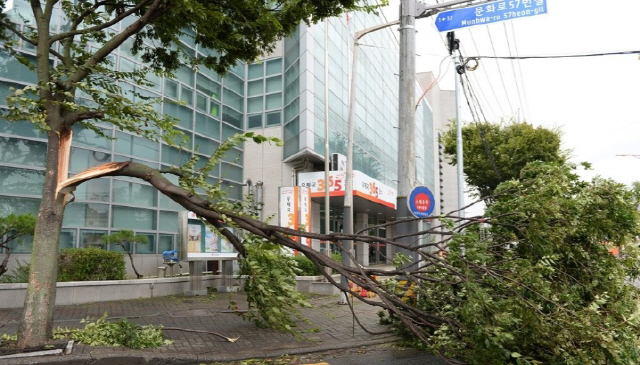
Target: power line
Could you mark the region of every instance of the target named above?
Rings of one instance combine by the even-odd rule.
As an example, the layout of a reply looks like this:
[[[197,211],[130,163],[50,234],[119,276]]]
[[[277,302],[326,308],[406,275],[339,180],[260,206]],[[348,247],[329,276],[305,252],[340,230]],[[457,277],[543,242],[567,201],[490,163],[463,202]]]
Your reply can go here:
[[[518,97],[519,104],[522,108],[523,107],[522,96],[521,98],[520,88],[516,74],[514,60],[511,60],[511,66],[515,84],[516,84],[516,88]],[[502,23],[503,27],[507,44],[509,55],[512,56],[511,47],[508,34],[507,32],[507,28],[505,23]]]
[[[525,56],[496,56],[498,55],[490,56],[474,56],[468,58],[483,59],[506,59],[508,60],[513,59],[517,59],[521,60],[526,59],[548,59],[571,58],[596,57],[601,56],[621,55],[640,54],[640,50],[633,50],[629,51],[616,51],[612,52],[590,53],[577,54],[557,55],[539,56],[541,55]]]
[[[488,143],[484,129],[478,121],[480,119],[477,113],[476,106],[481,110],[479,103],[472,103],[474,104],[473,108],[469,95],[472,94],[472,90],[466,86],[463,76],[459,78],[462,87],[464,96],[471,111],[472,117],[478,129],[486,154],[489,159],[497,178],[501,180],[501,175],[498,169],[494,156]],[[485,123],[487,123],[486,118],[485,119]],[[484,117],[484,113],[482,112],[482,113]]]
[[[528,103],[528,100],[522,72],[522,67],[520,61],[520,59],[517,59],[518,66],[523,94],[524,99],[525,103],[525,106],[527,113],[530,111]],[[515,28],[513,24],[513,22],[510,22],[511,25],[514,42],[514,47],[516,55],[516,56],[520,56],[517,48],[517,44]]]
[[[480,91],[481,96],[484,100],[485,104],[490,110],[493,115],[497,115],[491,106],[491,104],[486,97],[483,92],[482,88],[478,88]],[[479,85],[480,83],[475,75],[475,72],[473,72],[472,75],[474,78],[477,84]],[[460,49],[466,53],[462,44],[460,44]],[[469,79],[468,78],[468,83],[471,88],[471,83]],[[469,78],[467,73],[465,73],[465,77]],[[476,99],[480,105],[480,102],[476,96]],[[500,106],[499,103],[498,101],[498,106]]]
[[[489,109],[490,112],[495,116],[497,115],[491,105],[491,104],[485,94],[482,87],[478,87],[476,88],[480,91],[480,95]],[[472,73],[472,76],[478,86],[480,83],[478,79],[475,74],[476,73]],[[500,105],[498,102],[498,107],[500,107]],[[501,113],[504,114],[502,111],[501,109]]]
[[[504,78],[502,74],[501,69],[497,60],[496,58],[496,62],[497,68],[499,73],[503,88],[504,88],[506,97],[508,102],[511,115],[513,115],[513,109],[504,80]],[[489,27],[487,26],[486,28],[488,33],[491,45],[494,55],[496,55],[495,47],[493,41]]]
[[[486,68],[482,67],[481,68],[485,75],[490,88],[493,95],[500,110],[502,116],[505,114],[500,102],[494,89],[490,78],[486,70]],[[470,29],[469,28],[469,33],[470,35],[475,49],[478,54],[480,53],[477,47],[474,36]],[[488,102],[488,97],[487,100]]]

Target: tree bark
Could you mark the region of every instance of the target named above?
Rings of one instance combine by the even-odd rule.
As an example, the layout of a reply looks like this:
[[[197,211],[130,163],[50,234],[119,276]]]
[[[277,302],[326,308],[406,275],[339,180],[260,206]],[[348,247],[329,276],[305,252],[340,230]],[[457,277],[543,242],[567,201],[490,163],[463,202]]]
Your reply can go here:
[[[8,267],[9,258],[10,258],[12,252],[12,248],[7,246],[0,246],[0,248],[5,248],[6,252],[5,256],[1,264],[0,265],[0,276],[1,276],[8,271],[7,267]]]
[[[51,337],[53,322],[53,308],[55,301],[58,259],[58,243],[63,217],[65,194],[56,194],[58,178],[58,163],[60,135],[51,129],[48,133],[48,142],[46,164],[46,172],[42,197],[38,213],[34,236],[32,256],[30,264],[30,271],[24,307],[18,332],[18,347],[22,348],[40,346],[45,344]]]
[[[127,253],[131,263],[132,267],[133,270],[137,278],[137,279],[141,279],[143,276],[137,270],[135,266],[134,261],[132,254],[132,252],[126,248],[125,244],[120,244],[120,245],[125,251]]]

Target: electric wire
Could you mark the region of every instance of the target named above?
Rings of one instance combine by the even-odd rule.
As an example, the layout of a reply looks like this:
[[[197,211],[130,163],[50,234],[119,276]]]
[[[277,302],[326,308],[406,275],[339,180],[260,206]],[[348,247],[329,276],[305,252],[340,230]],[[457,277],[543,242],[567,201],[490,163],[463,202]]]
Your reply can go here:
[[[489,109],[492,114],[493,115],[497,115],[491,105],[492,104],[486,96],[483,90],[484,89],[480,87],[476,88],[480,91],[480,94],[483,99],[484,103]],[[480,85],[480,83],[477,77],[475,72],[471,72],[472,76],[477,84]],[[498,103],[498,107],[500,107],[500,104],[496,96],[496,102]],[[461,48],[464,52],[464,46],[460,45]],[[485,69],[481,67],[485,72],[486,74],[486,70]],[[488,80],[488,76],[487,74],[487,78]],[[495,92],[494,95],[495,97]]]
[[[483,88],[479,86],[481,84],[478,78],[477,77],[475,72],[471,73],[473,79],[475,83],[478,87],[477,88],[479,91],[484,103],[488,108],[491,114],[495,116],[497,115],[491,104],[485,94]],[[498,105],[499,107],[499,102]]]
[[[497,164],[494,157],[490,147],[486,138],[486,134],[480,122],[478,122],[479,116],[472,111],[471,113],[477,128],[483,144],[484,149],[486,154],[489,159],[495,174],[498,179],[501,179],[501,175],[498,169]],[[464,96],[470,109],[474,110],[476,106],[472,107],[470,99],[467,92],[466,84],[461,76],[460,78],[460,82],[462,86]]]
[[[512,116],[513,114],[513,109],[509,96],[501,69],[498,61],[496,59],[496,65],[499,73],[503,88],[504,88],[507,101],[509,105],[509,109],[511,113]],[[496,54],[494,43],[491,34],[490,29],[487,25],[486,28],[494,55]]]
[[[467,80],[467,84],[469,91],[470,96],[472,97],[472,101],[476,101],[474,102],[477,103],[479,111],[483,118],[482,120],[486,123],[488,123],[488,120],[482,108],[482,106],[473,87],[472,83],[471,83],[467,73],[465,73],[464,76]]]
[[[511,68],[514,79],[515,84],[518,98],[518,101],[521,108],[524,106],[522,100],[519,83],[518,84],[518,79],[516,75],[515,68],[515,63],[513,59],[511,61]],[[502,23],[504,31],[508,51],[510,56],[512,56],[511,46],[510,43],[506,25],[505,23]],[[523,112],[524,114],[524,109]]]
[[[488,124],[486,117],[476,96],[474,101],[474,95],[468,77],[462,77],[463,75],[466,76],[466,71],[459,79],[462,87],[463,93],[477,128],[487,156],[498,179],[501,179],[501,175],[498,168],[493,154],[486,138],[486,134],[481,122],[479,122],[480,118],[481,113],[484,119],[484,124]],[[458,53],[462,59],[462,56],[459,49]],[[468,82],[463,81],[466,78]]]
[[[438,72],[437,76],[435,76],[434,81],[426,88],[418,99],[415,106],[415,111],[418,108],[420,103],[425,96],[433,87],[439,83],[444,76],[448,70],[450,65],[451,65],[451,59],[448,55],[446,57],[442,59],[439,65]],[[449,60],[447,67],[443,73],[442,71],[442,65],[445,60]]]
[[[624,55],[640,54],[640,50],[631,50],[629,51],[614,51],[610,52],[588,53],[577,54],[555,55],[550,55],[544,56],[540,55],[524,56],[496,56],[498,55],[490,56],[474,56],[468,58],[483,59],[497,59],[495,60],[503,59],[507,60],[512,59],[517,59],[521,60],[530,59],[549,59],[572,58],[597,57],[601,56]]]
[[[485,75],[488,84],[495,99],[497,105],[500,110],[501,116],[505,114],[499,99],[498,98],[490,78],[487,72],[485,67],[481,67],[481,68]],[[473,35],[473,31],[472,33],[470,28],[469,33],[471,37],[472,43],[478,55],[480,53],[478,49],[477,45],[475,41],[475,37]],[[488,102],[488,97],[487,100]]]
[[[524,116],[529,115],[530,110],[529,108],[527,95],[526,88],[524,82],[524,78],[522,72],[522,66],[519,58],[517,61],[520,77],[524,100],[527,113],[527,114]],[[513,22],[510,22],[512,30],[512,32],[514,43],[514,47],[516,56],[519,56],[519,52],[518,52],[516,35],[515,28],[513,24]]]

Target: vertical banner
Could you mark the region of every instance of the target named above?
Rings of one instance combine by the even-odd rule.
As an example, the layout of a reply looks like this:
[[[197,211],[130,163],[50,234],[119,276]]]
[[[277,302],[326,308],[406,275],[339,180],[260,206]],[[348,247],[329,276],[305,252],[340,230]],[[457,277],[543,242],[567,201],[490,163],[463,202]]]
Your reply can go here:
[[[311,198],[310,189],[305,187],[296,187],[299,191],[300,203],[300,208],[299,229],[303,230],[306,232],[311,232]],[[313,246],[311,238],[303,237],[301,239],[301,243],[309,247]]]
[[[280,226],[292,229],[297,229],[299,225],[299,219],[298,204],[299,198],[298,187],[279,187],[279,214]],[[294,237],[293,240],[299,241],[299,237]]]

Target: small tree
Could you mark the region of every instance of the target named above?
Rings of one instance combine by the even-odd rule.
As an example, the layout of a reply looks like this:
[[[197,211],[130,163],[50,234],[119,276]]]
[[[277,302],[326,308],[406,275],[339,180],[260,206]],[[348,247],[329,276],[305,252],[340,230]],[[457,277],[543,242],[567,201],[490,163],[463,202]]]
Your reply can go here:
[[[8,268],[9,259],[14,248],[9,244],[15,240],[19,240],[21,236],[26,235],[33,234],[37,217],[30,213],[20,215],[10,214],[4,217],[0,217],[0,249],[5,249],[5,256],[0,264],[0,276],[7,272]]]
[[[143,277],[137,270],[135,266],[132,254],[135,249],[135,245],[138,243],[147,243],[147,237],[142,235],[135,235],[134,231],[128,230],[124,230],[108,235],[103,235],[102,238],[104,244],[116,244],[120,246],[128,255],[134,272],[137,278],[139,279]]]
[[[466,182],[469,186],[473,187],[478,197],[486,197],[492,195],[499,184],[506,181],[519,179],[521,170],[530,162],[537,161],[552,163],[565,163],[567,158],[566,153],[561,150],[561,136],[559,131],[534,126],[525,122],[518,122],[512,121],[505,123],[485,123],[465,124],[462,129],[464,171]],[[443,135],[441,141],[444,146],[444,154],[452,164],[457,165],[456,125],[454,121]]]

